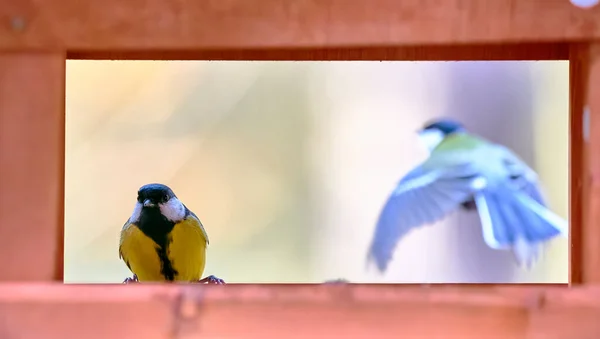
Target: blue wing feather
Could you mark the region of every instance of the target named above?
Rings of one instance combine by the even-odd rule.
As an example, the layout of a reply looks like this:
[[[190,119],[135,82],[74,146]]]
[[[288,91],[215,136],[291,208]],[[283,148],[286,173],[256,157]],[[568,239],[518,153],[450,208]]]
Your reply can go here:
[[[448,166],[440,170],[430,170],[425,166],[417,167],[400,180],[396,188],[385,203],[375,227],[375,233],[366,258],[375,263],[380,273],[386,270],[398,243],[408,232],[414,228],[440,220],[466,199],[473,194],[472,181],[478,178],[477,174],[469,163],[459,163],[452,166]]]
[[[531,264],[539,252],[540,244],[562,233],[566,233],[567,227],[566,221],[548,209],[537,179],[537,175],[511,152],[503,148],[499,148],[507,158],[503,160],[509,175],[503,182],[480,191],[475,197],[482,224],[484,239],[488,246],[496,249],[511,248],[521,264]]]

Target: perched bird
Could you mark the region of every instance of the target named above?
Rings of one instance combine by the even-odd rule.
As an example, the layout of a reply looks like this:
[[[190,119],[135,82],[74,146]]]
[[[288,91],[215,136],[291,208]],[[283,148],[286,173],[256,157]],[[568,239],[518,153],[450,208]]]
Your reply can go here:
[[[140,188],[137,195],[137,200],[132,215],[122,228],[120,238],[119,255],[134,274],[133,278],[126,278],[125,283],[141,281],[139,282],[203,282],[220,284],[224,281],[213,276],[201,279],[206,263],[206,249],[209,242],[207,234],[202,224],[196,215],[192,212],[180,201],[169,187],[161,184],[147,184]]]
[[[430,151],[430,157],[403,177],[381,210],[367,258],[368,262],[374,262],[381,273],[386,270],[399,240],[412,229],[422,225],[434,223],[459,207],[469,210],[477,210],[481,222],[484,240],[488,246],[494,249],[512,249],[518,263],[529,268],[539,256],[543,242],[560,234],[568,235],[568,223],[547,208],[539,186],[537,174],[507,148],[468,133],[459,122],[443,119],[428,123],[418,134]]]

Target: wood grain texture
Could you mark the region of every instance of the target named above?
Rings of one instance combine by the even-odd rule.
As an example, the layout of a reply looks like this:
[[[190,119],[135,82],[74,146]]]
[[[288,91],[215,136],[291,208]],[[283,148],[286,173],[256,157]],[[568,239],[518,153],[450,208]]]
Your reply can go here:
[[[589,135],[584,135],[584,148],[583,163],[585,171],[583,175],[583,216],[581,227],[582,271],[582,282],[589,284],[600,284],[600,164],[600,109],[600,44],[593,43],[582,49],[581,61],[584,65],[584,84],[581,88],[583,99],[583,110],[589,110],[589,117],[588,126],[583,128],[589,128]],[[573,113],[583,115],[583,111]]]
[[[64,90],[65,62],[63,53],[14,53],[0,55],[0,237],[3,241],[0,250],[1,281],[27,281],[62,280],[63,207],[64,185]]]
[[[18,335],[20,339],[77,337],[96,338],[142,336],[146,338],[308,338],[350,337],[355,338],[397,338],[400,332],[403,338],[596,338],[599,328],[597,319],[600,314],[600,286],[582,286],[573,288],[530,286],[452,286],[328,285],[228,285],[224,286],[147,284],[121,285],[1,284],[0,289],[0,335],[7,338]]]
[[[110,0],[0,0],[0,50],[36,49],[95,50],[100,51],[229,48],[260,48],[376,46],[544,41],[573,41],[600,37],[600,7],[585,10],[575,7],[565,0],[407,0],[401,1],[389,0],[299,0],[291,2],[286,0],[216,0],[206,1],[184,0],[132,0],[128,1]]]

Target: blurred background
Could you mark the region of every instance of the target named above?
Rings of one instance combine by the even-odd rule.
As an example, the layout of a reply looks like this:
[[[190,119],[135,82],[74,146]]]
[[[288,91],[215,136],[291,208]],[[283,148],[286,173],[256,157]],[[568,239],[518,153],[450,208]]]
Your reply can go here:
[[[386,275],[365,271],[365,256],[381,207],[400,178],[426,157],[426,150],[419,144],[415,132],[430,118],[446,116],[461,120],[473,132],[510,147],[539,173],[551,208],[566,219],[568,215],[568,61],[522,62],[251,62],[163,61],[67,61],[66,132],[65,283],[120,283],[131,274],[118,255],[119,231],[134,207],[138,187],[149,182],[165,183],[202,219],[210,238],[205,275],[213,274],[230,283],[290,282],[309,283],[341,278],[356,282],[474,282],[531,282],[568,283],[568,239],[558,237],[548,244],[542,261],[530,272],[518,268],[510,252],[490,250],[484,243],[477,215],[458,211],[437,224],[412,231],[400,244]]]

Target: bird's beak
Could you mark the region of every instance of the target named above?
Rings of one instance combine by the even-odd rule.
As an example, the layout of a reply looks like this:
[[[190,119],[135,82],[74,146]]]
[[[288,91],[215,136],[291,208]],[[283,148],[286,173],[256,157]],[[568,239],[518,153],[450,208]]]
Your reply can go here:
[[[155,207],[155,205],[150,199],[146,199],[145,201],[144,199],[143,206],[146,207]]]

